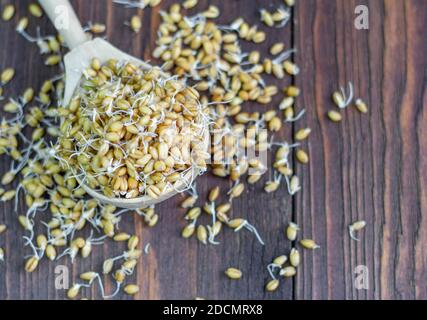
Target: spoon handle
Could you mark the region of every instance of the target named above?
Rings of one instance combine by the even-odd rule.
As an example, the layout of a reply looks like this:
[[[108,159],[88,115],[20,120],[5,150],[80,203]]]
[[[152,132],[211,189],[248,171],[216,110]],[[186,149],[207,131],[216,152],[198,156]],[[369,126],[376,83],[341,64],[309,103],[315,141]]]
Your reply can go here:
[[[87,41],[88,39],[83,30],[79,20],[76,15],[71,5],[68,0],[38,0],[43,8],[56,28],[63,37],[70,50]]]

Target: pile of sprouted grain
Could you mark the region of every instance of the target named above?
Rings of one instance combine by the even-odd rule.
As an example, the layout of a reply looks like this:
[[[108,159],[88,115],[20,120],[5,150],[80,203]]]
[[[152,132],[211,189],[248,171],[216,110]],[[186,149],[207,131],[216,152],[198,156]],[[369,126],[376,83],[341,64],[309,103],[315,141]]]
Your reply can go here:
[[[267,163],[261,158],[241,154],[238,150],[252,148],[258,153],[275,152],[272,178],[263,186],[266,192],[276,192],[283,184],[291,196],[301,189],[299,178],[295,174],[290,160],[295,149],[295,158],[304,165],[309,161],[309,156],[300,146],[310,135],[310,127],[296,131],[294,142],[274,141],[270,136],[287,124],[299,120],[304,114],[304,110],[297,111],[295,103],[301,89],[292,85],[283,89],[284,96],[277,108],[271,108],[272,97],[279,93],[279,88],[265,83],[263,74],[273,75],[278,79],[299,74],[299,68],[291,59],[295,50],[279,42],[270,48],[271,58],[262,58],[260,51],[244,52],[240,42],[247,41],[259,44],[265,41],[266,34],[240,17],[228,25],[218,25],[214,21],[221,13],[215,5],[193,16],[183,16],[180,4],[173,4],[169,10],[159,12],[163,21],[159,27],[157,45],[152,55],[163,61],[162,70],[154,69],[146,73],[131,64],[111,60],[102,67],[96,59],[87,71],[78,95],[68,107],[59,107],[64,87],[62,75],[46,80],[36,96],[34,89],[29,88],[19,97],[8,102],[3,108],[13,116],[2,120],[0,127],[0,152],[13,158],[10,171],[3,175],[2,184],[6,186],[19,177],[18,187],[7,191],[0,189],[1,201],[15,200],[17,210],[19,197],[24,193],[27,213],[19,215],[18,221],[27,233],[24,239],[31,252],[25,263],[25,271],[33,272],[43,257],[53,261],[68,255],[72,261],[80,254],[84,259],[90,255],[94,245],[100,245],[109,238],[117,242],[128,242],[123,254],[105,260],[101,271],[87,271],[80,275],[81,282],[74,284],[66,296],[76,298],[82,289],[98,283],[103,298],[111,298],[121,289],[130,296],[140,291],[137,285],[124,283],[132,275],[142,253],[148,254],[149,244],[138,250],[139,238],[117,230],[121,215],[132,210],[114,208],[89,198],[80,183],[85,182],[110,196],[134,197],[147,193],[154,198],[165,185],[164,181],[178,175],[189,168],[176,160],[183,155],[166,141],[166,146],[152,137],[160,134],[162,122],[169,126],[177,118],[182,119],[181,125],[198,123],[193,119],[206,112],[212,138],[208,170],[217,176],[230,179],[233,183],[226,202],[217,203],[222,192],[217,186],[211,189],[204,204],[197,206],[199,196],[195,184],[189,185],[188,194],[181,206],[188,209],[185,219],[190,223],[181,231],[184,238],[196,237],[203,244],[220,244],[215,238],[225,226],[236,232],[244,229],[252,233],[260,243],[265,244],[256,228],[243,217],[231,217],[232,201],[243,194],[246,185],[258,182],[268,169]],[[296,245],[298,226],[290,222],[285,233],[294,246],[288,254],[277,257],[266,267],[271,278],[264,288],[274,292],[279,286],[278,275],[287,278],[295,275],[300,262],[300,255]],[[41,36],[39,28],[35,37],[27,34],[28,16],[19,20],[16,30],[28,41],[37,44],[42,54],[47,54],[46,65],[63,67],[61,62],[63,42],[60,36]],[[181,103],[179,93],[184,90],[192,99],[190,111],[175,105],[170,111],[162,111],[162,103],[147,106],[145,95],[152,91],[154,99],[173,89],[175,100]],[[270,27],[284,27],[289,20],[294,1],[286,0],[285,7],[272,12],[261,10],[261,21]],[[158,220],[154,207],[136,210],[149,227],[155,226]],[[113,1],[129,7],[140,8],[158,5],[160,1],[141,0],[137,1]],[[111,293],[105,292],[101,274],[111,274],[117,288]],[[14,68],[7,68],[1,74],[0,98],[4,88],[14,75]],[[145,81],[161,70],[178,76],[165,81]],[[89,22],[84,30],[93,34],[103,33],[106,29],[103,24]],[[242,107],[249,100],[264,106],[263,112],[245,112]],[[339,107],[345,107],[353,100],[343,92],[333,95]],[[241,279],[242,273],[238,268],[228,268],[225,273],[232,279]],[[319,246],[311,238],[299,241],[302,248],[315,249]],[[198,0],[185,0],[182,5],[185,9],[195,8]],[[142,22],[135,18],[129,24],[135,32],[140,30]],[[2,18],[7,21],[14,15],[14,9],[6,8]],[[364,227],[362,222],[349,227],[350,235]],[[32,16],[41,17],[34,3],[29,9]],[[361,112],[367,110],[365,104],[359,100],[355,103]],[[22,133],[27,126],[33,129],[30,138]],[[209,216],[210,224],[201,223],[201,214]],[[81,236],[84,229],[89,229],[90,237]],[[197,165],[206,168],[205,157]],[[4,259],[4,251],[0,248],[0,261]],[[186,89],[180,86],[181,81],[187,85]],[[0,233],[7,228],[1,224]],[[138,96],[139,89],[146,93]]]
[[[154,67],[150,70],[144,70],[132,63],[109,60],[104,66],[95,58],[88,69],[84,71],[84,76],[69,106],[58,110],[62,120],[58,141],[53,148],[62,165],[72,171],[79,182],[109,197],[123,197],[129,199],[147,195],[154,199],[166,193],[173,191],[183,192],[194,180],[196,173],[205,172],[207,165],[205,160],[209,157],[205,149],[208,119],[203,107],[198,100],[199,94],[193,87],[186,87],[184,83],[164,74],[159,68]]]

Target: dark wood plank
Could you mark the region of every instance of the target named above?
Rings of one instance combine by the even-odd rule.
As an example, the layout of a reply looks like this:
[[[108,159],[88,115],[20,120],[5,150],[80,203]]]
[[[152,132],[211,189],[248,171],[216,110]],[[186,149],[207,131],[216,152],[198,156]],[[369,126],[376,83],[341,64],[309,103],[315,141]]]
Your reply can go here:
[[[305,254],[302,269],[297,279],[296,299],[404,299],[425,298],[425,287],[419,280],[426,271],[425,254],[421,249],[425,236],[426,221],[422,214],[425,209],[425,158],[421,153],[423,142],[421,124],[426,105],[425,101],[426,83],[425,79],[426,57],[419,53],[426,49],[420,31],[426,16],[426,3],[421,1],[306,1],[297,3],[296,46],[300,51],[297,59],[303,67],[302,76],[296,79],[303,88],[304,105],[310,107],[306,120],[314,131],[308,145],[312,161],[308,172],[302,170],[304,191],[298,196],[295,210],[304,235],[316,239],[322,247],[318,252]],[[331,95],[340,85],[344,85],[351,80],[355,86],[356,96],[364,99],[370,106],[369,116],[361,115],[352,108],[345,110],[342,124],[333,124],[326,119],[326,112],[332,108]],[[356,30],[353,25],[355,6],[365,3],[370,9],[370,29],[365,31]],[[357,290],[354,285],[355,269],[359,265],[367,266],[369,273],[369,290]],[[357,243],[349,239],[347,228],[350,223],[361,218],[367,221],[367,229],[360,234],[361,242]]]
[[[44,298],[48,297],[55,298],[60,297],[59,293],[52,289],[54,285],[54,266],[49,264],[45,261],[40,264],[44,272],[28,276],[23,270],[24,256],[29,254],[28,248],[23,248],[24,242],[21,236],[15,236],[24,234],[18,225],[17,220],[18,213],[14,210],[13,202],[0,204],[2,211],[0,221],[8,226],[8,230],[0,236],[0,246],[4,247],[6,252],[5,263],[0,265],[0,299],[23,299]],[[39,88],[43,80],[48,78],[58,73],[58,69],[42,67],[44,59],[38,54],[38,47],[34,44],[30,44],[17,35],[14,29],[19,18],[19,14],[15,14],[12,22],[5,23],[1,20],[0,33],[1,44],[0,57],[0,69],[7,67],[14,67],[17,71],[14,80],[4,88],[6,98],[19,96],[27,86]],[[43,32],[52,34],[53,26],[45,19],[40,20],[32,19],[29,26],[34,33],[37,24]],[[20,16],[27,15],[27,1],[14,2],[17,12],[23,13]],[[10,162],[3,155],[0,166],[2,174],[10,170]],[[19,202],[18,212],[24,211],[23,199]],[[1,1],[1,7],[11,1]],[[5,115],[2,109],[1,116]],[[18,182],[14,182],[15,188]]]
[[[421,119],[427,105],[422,101],[426,91],[426,67],[427,59],[425,55],[419,54],[426,49],[421,34],[422,26],[427,18],[427,4],[422,1],[415,1],[411,3],[405,2],[402,10],[404,14],[403,20],[406,24],[405,39],[406,37],[405,52],[403,76],[405,87],[400,97],[401,101],[396,111],[398,115],[397,122],[400,128],[401,142],[399,153],[400,157],[400,180],[397,184],[399,188],[396,194],[399,200],[399,210],[402,215],[398,224],[396,249],[398,258],[396,260],[396,291],[394,297],[401,299],[425,299],[427,286],[418,280],[427,273],[427,256],[426,252],[417,252],[424,242],[419,237],[420,231],[425,229],[427,223],[422,215],[424,209],[421,205],[422,199],[420,179],[426,178],[426,172],[421,170],[422,159],[418,158],[422,149],[416,140],[423,135],[418,135],[423,123]],[[392,31],[395,36],[395,43],[400,43],[400,30],[396,28]],[[390,57],[389,66],[393,69],[394,58]],[[386,9],[390,10],[390,3],[387,3]],[[424,265],[419,265],[419,261],[424,261]],[[385,101],[386,105],[394,101]]]
[[[292,213],[291,201],[283,189],[274,195],[267,195],[262,190],[263,184],[269,177],[265,177],[259,184],[248,188],[243,197],[236,199],[233,203],[232,217],[242,217],[247,219],[257,227],[267,245],[263,247],[257,242],[253,235],[244,231],[236,234],[227,229],[218,238],[220,245],[207,247],[192,240],[187,242],[179,238],[180,229],[185,225],[183,218],[184,211],[177,208],[179,197],[159,206],[162,214],[162,225],[151,232],[158,256],[157,263],[159,277],[157,281],[153,279],[149,281],[160,288],[160,297],[168,299],[188,298],[200,296],[212,299],[261,299],[265,298],[278,299],[292,299],[292,281],[284,282],[279,291],[273,294],[266,294],[263,289],[268,276],[266,266],[275,256],[289,252],[289,245],[285,239],[282,230]],[[265,1],[255,1],[253,6],[248,6],[246,1],[225,2],[221,1],[199,1],[199,5],[190,11],[191,14],[207,8],[211,4],[217,5],[222,13],[217,23],[229,23],[239,16],[251,23],[259,23],[256,9],[265,6]],[[257,49],[266,52],[273,43],[281,41],[291,46],[291,34],[289,27],[268,35],[267,41],[260,46],[244,43],[243,50]],[[196,181],[200,192],[199,205],[204,205],[208,190],[219,183],[224,194],[230,187],[230,182],[210,176],[203,176]],[[236,266],[242,269],[244,275],[243,279],[237,282],[229,281],[225,278],[223,272],[228,266]],[[287,127],[277,138],[290,140],[291,128]],[[276,81],[271,77],[266,77],[267,81],[282,87],[291,80]],[[249,111],[263,111],[263,107],[252,105],[244,105]],[[174,1],[163,1],[161,8],[165,7]],[[280,101],[278,96],[271,107],[275,107]],[[260,29],[269,32],[268,28],[260,25]],[[221,200],[227,202],[227,196],[223,194]],[[154,47],[154,43],[150,41],[151,51]],[[172,263],[172,268],[164,266]],[[151,20],[158,22],[158,17]]]

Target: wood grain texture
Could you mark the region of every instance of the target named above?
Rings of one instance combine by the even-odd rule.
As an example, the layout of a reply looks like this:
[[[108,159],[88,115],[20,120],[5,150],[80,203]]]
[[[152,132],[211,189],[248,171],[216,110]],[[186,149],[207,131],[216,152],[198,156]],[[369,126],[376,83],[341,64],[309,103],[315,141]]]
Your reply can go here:
[[[262,192],[263,183],[248,187],[243,197],[234,201],[232,216],[246,218],[257,227],[267,245],[262,247],[250,233],[226,230],[219,236],[220,246],[207,246],[180,238],[180,230],[185,225],[183,209],[176,209],[182,197],[178,196],[156,207],[160,217],[159,225],[149,230],[140,218],[131,214],[124,217],[120,225],[122,231],[138,234],[143,244],[151,243],[151,252],[142,257],[136,273],[128,281],[138,283],[142,289],[136,299],[191,299],[197,296],[218,299],[427,299],[427,255],[426,251],[427,235],[427,131],[426,50],[424,33],[427,19],[427,2],[422,0],[299,0],[293,12],[293,22],[284,29],[270,29],[260,24],[257,9],[278,6],[283,1],[257,0],[214,1],[202,0],[190,15],[215,4],[221,9],[220,23],[229,23],[239,15],[268,33],[267,41],[260,46],[245,44],[244,50],[258,49],[266,54],[271,44],[279,41],[298,49],[296,60],[301,68],[301,76],[280,81],[267,77],[267,82],[277,84],[279,88],[295,82],[304,92],[298,101],[298,108],[306,107],[307,115],[294,125],[287,125],[275,139],[289,141],[298,128],[309,127],[313,130],[310,139],[301,146],[310,153],[310,165],[296,165],[296,171],[302,180],[303,189],[293,200],[282,187],[275,195]],[[6,263],[0,263],[0,299],[64,299],[65,290],[55,290],[55,267],[60,263],[71,268],[70,282],[83,271],[100,269],[104,259],[121,253],[125,246],[109,241],[95,248],[89,260],[77,259],[73,265],[67,258],[53,264],[43,260],[37,271],[30,275],[23,272],[23,258],[28,252],[23,246],[22,231],[18,225],[12,203],[0,203],[0,222],[8,225],[8,231],[0,236],[0,246],[6,250]],[[105,23],[107,27],[106,37],[115,46],[135,56],[150,60],[160,19],[158,11],[167,9],[174,1],[164,0],[158,8],[142,10],[127,9],[104,0],[73,0],[72,4],[83,24],[90,21]],[[27,86],[39,87],[44,79],[58,73],[57,69],[44,67],[36,45],[24,41],[14,30],[18,18],[27,14],[27,0],[16,1],[17,13],[11,23],[0,22],[0,69],[13,65],[18,71],[14,81],[5,88],[6,97],[19,95]],[[301,236],[315,239],[322,247],[314,252],[304,251],[302,265],[295,280],[282,281],[279,291],[266,294],[263,288],[268,276],[265,267],[275,256],[289,252],[291,245],[284,237],[283,228],[292,219],[301,226]],[[352,107],[344,111],[344,121],[339,124],[329,123],[324,114],[333,107],[331,100],[332,92],[349,81],[354,83],[356,95],[367,102],[370,108],[369,115],[361,115]],[[198,179],[199,205],[203,204],[209,188],[219,184],[224,192],[231,185],[226,181],[207,175]],[[354,29],[354,7],[365,3],[370,9],[370,29],[362,31]],[[354,268],[359,265],[366,265],[369,272],[369,290],[357,290],[354,286]],[[346,226],[358,219],[367,220],[367,228],[360,233],[361,242],[350,241]],[[48,20],[31,18],[29,31],[33,34],[37,24],[43,34],[53,34],[53,28]],[[143,20],[142,32],[134,35],[124,23],[137,13]],[[241,281],[229,281],[222,273],[229,266],[239,267],[244,275]],[[82,292],[86,298],[100,299],[99,291],[96,287]],[[0,163],[0,173],[9,171],[10,162],[2,157]],[[107,280],[106,290],[111,292],[115,287]],[[259,110],[260,106],[248,105],[248,110]],[[21,199],[18,211],[26,210]],[[279,94],[271,107],[275,107],[280,99]],[[130,299],[120,293],[117,299]],[[0,0],[1,6],[12,1]],[[227,201],[224,193],[220,199]]]
[[[305,254],[303,270],[297,277],[296,299],[426,299],[425,284],[420,279],[426,271],[426,255],[421,248],[425,246],[425,173],[422,169],[425,164],[421,133],[425,124],[426,59],[422,52],[425,46],[420,31],[426,20],[426,1],[300,1],[296,12],[295,45],[299,50],[297,57],[303,71],[297,82],[303,89],[303,103],[309,111],[304,121],[314,130],[308,145],[312,161],[309,170],[302,170],[304,191],[298,195],[295,208],[298,223],[303,226],[303,232],[317,240],[323,248],[315,255]],[[364,99],[370,107],[369,116],[361,115],[352,107],[345,111],[343,123],[337,125],[326,121],[326,112],[332,108],[331,93],[340,86],[344,86],[351,80],[355,86],[356,97]],[[353,28],[354,8],[360,4],[368,5],[370,12],[370,29],[364,31]],[[354,268],[358,265],[367,265],[369,272],[370,290],[354,289]],[[361,219],[368,221],[360,243],[349,240],[346,227],[352,222]]]

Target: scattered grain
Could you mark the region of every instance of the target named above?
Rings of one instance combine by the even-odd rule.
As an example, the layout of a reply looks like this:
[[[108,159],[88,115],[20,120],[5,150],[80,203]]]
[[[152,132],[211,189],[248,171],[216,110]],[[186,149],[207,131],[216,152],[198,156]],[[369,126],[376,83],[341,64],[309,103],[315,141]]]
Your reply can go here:
[[[239,269],[235,268],[228,268],[225,272],[226,276],[231,279],[236,280],[241,278],[242,277],[242,273]]]

